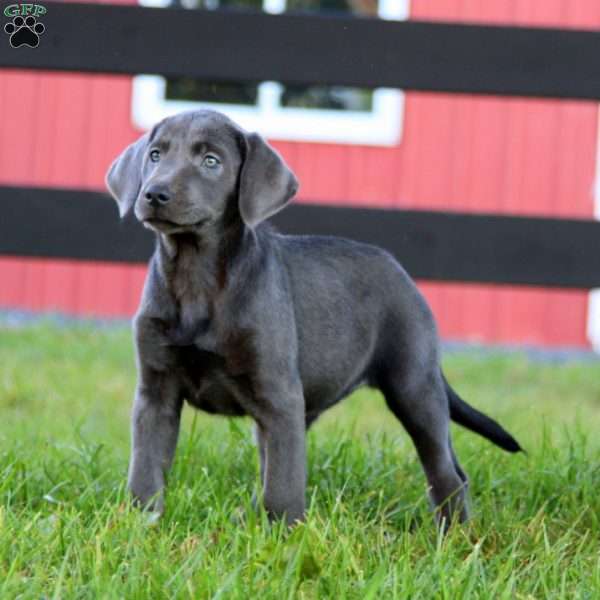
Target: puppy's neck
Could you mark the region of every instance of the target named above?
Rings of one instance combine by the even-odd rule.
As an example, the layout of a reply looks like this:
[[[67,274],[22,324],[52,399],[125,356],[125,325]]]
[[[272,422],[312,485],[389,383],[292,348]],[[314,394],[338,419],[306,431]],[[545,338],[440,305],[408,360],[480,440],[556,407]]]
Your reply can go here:
[[[231,272],[236,266],[242,256],[250,254],[249,248],[255,244],[255,234],[241,223],[204,232],[195,233],[191,232],[170,235],[158,234],[158,255],[160,267],[172,293],[179,299],[191,295],[200,295],[212,298],[227,286]]]

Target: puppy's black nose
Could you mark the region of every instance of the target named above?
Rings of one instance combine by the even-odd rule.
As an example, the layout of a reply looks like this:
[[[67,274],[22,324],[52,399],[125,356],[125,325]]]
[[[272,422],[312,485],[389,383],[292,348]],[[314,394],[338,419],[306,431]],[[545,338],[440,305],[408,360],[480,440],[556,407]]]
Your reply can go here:
[[[159,184],[151,184],[147,189],[144,195],[148,202],[152,207],[157,207],[164,204],[168,203],[171,197],[168,189],[165,185]]]

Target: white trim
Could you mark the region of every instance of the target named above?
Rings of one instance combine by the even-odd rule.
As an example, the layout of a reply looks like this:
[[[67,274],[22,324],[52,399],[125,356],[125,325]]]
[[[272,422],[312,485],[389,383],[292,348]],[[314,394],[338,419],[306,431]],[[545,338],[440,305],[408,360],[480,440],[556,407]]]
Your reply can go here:
[[[590,291],[588,298],[587,331],[588,338],[595,352],[600,353],[600,289],[595,289]],[[594,217],[600,221],[600,109],[598,112],[598,120],[596,159],[596,168],[594,190]]]
[[[379,0],[378,12],[378,16],[383,19],[392,20],[408,20],[409,18],[410,0]]]
[[[588,308],[587,335],[593,349],[596,353],[600,353],[600,289],[594,289],[589,293]]]
[[[162,77],[153,75],[139,75],[133,78],[132,103],[132,119],[135,126],[144,130],[150,129],[155,123],[166,117],[184,110],[192,110],[201,106],[221,111],[248,130],[257,131],[268,138],[281,140],[388,146],[395,146],[401,141],[404,109],[404,94],[399,90],[379,88],[372,93],[372,111],[344,111],[325,109],[312,109],[281,107],[279,101],[283,87],[275,82],[264,82],[259,85],[257,106],[247,106],[232,104],[169,100],[165,99],[166,80]],[[409,0],[379,0],[379,17],[389,19],[407,19],[409,12]],[[273,13],[282,12],[285,7],[285,0],[263,0],[264,10]],[[167,5],[169,0],[139,0],[140,4],[154,7]]]
[[[279,14],[285,11],[286,4],[286,0],[263,0],[263,10],[268,13],[275,14]]]

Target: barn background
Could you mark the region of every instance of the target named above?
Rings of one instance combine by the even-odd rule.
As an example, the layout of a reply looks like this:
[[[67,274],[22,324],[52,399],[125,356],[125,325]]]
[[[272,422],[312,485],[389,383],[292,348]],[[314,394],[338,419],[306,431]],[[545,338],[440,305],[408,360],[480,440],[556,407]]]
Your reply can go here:
[[[274,144],[296,172],[302,184],[298,201],[364,206],[580,218],[593,218],[597,146],[598,105],[592,102],[498,98],[407,92],[402,113],[402,137],[393,147],[274,140]],[[104,173],[113,158],[142,132],[132,122],[132,77],[1,70],[0,75],[0,183],[102,190]],[[495,343],[520,343],[544,346],[590,347],[586,331],[589,314],[589,294],[584,291],[561,291],[522,287],[420,282],[446,339]],[[135,311],[145,273],[144,266],[74,261],[0,257],[0,307],[104,317],[128,317]],[[600,27],[600,3],[593,0],[480,0],[411,0],[409,14],[413,19],[587,29]]]

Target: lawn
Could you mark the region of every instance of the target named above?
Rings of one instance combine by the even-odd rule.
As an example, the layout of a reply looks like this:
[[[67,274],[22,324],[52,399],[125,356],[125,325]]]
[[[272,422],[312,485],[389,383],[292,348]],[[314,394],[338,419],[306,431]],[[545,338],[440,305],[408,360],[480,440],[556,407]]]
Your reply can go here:
[[[129,505],[124,484],[128,460],[129,412],[135,377],[131,338],[128,328],[35,324],[13,329],[0,326],[0,598],[118,598],[329,599],[600,598],[600,362],[535,363],[520,355],[484,355],[474,351],[450,354],[444,361],[448,377],[460,394],[507,426],[528,452],[510,456],[470,432],[454,428],[456,450],[471,481],[473,517],[467,526],[454,528],[445,539],[436,533],[425,495],[425,481],[410,440],[375,392],[364,389],[326,415],[309,433],[309,514],[306,522],[289,531],[279,525],[269,527],[263,514],[252,511],[251,498],[257,479],[257,460],[249,421],[209,417],[187,409],[163,519],[155,522]]]

